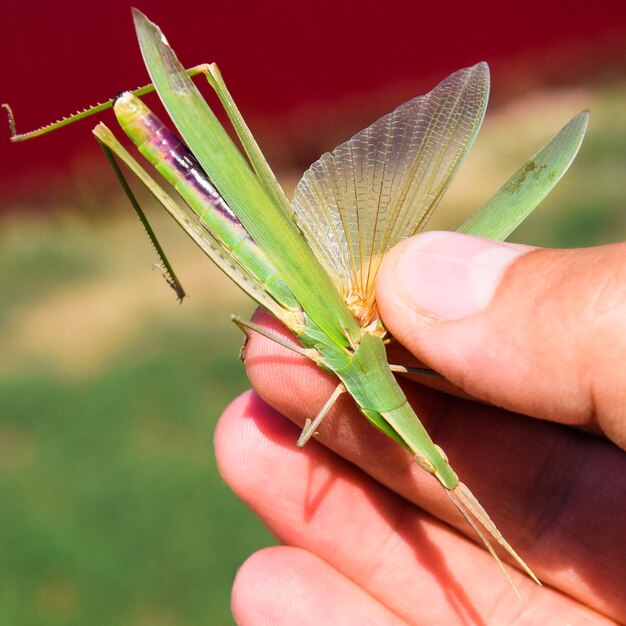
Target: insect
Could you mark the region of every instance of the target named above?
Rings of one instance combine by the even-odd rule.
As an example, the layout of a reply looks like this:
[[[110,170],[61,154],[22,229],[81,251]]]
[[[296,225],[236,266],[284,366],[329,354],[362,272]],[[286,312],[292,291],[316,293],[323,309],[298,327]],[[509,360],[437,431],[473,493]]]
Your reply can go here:
[[[382,257],[395,243],[423,229],[472,144],[484,117],[489,89],[489,68],[484,62],[449,75],[428,94],[410,100],[314,163],[302,178],[290,204],[229,93],[215,63],[184,70],[159,28],[136,10],[134,20],[143,57],[154,85],[124,93],[108,102],[32,132],[17,135],[13,116],[7,105],[13,141],[35,137],[112,106],[122,128],[162,176],[171,183],[185,202],[184,208],[157,183],[101,122],[93,130],[157,250],[165,277],[181,301],[185,294],[116,161],[121,160],[145,185],[183,229],[234,282],[291,330],[301,346],[294,346],[253,323],[233,318],[243,329],[262,333],[308,358],[337,377],[337,387],[320,413],[307,421],[297,445],[302,446],[311,438],[334,401],[343,393],[349,393],[370,423],[408,450],[422,469],[432,475],[475,531],[515,588],[495,549],[494,541],[539,585],[537,577],[505,539],[466,485],[460,481],[443,451],[431,439],[407,401],[387,361],[385,343],[390,339],[376,308],[374,284]],[[586,129],[588,114],[582,111],[457,230],[481,236],[504,240],[549,192],[569,166],[578,151]],[[221,100],[247,156],[235,146],[190,79],[202,73]],[[185,145],[156,118],[138,97],[155,88],[184,141]]]

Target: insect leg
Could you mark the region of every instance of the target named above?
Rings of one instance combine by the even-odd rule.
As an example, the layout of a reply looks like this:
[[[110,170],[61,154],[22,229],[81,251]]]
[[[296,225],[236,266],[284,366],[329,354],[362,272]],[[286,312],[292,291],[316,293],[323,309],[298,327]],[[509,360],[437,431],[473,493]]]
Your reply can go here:
[[[178,300],[181,304],[186,294],[167,257],[162,247],[143,210],[138,202],[117,162],[113,150],[99,139],[97,138],[99,144],[103,150],[118,180],[142,224],[161,262],[158,266],[161,270],[163,276],[170,287],[175,291]]]
[[[392,372],[409,374],[426,375],[440,377],[443,375],[429,368],[418,368],[403,366],[404,365],[389,364],[389,368]]]
[[[36,129],[22,133],[17,133],[14,114],[10,106],[4,102],[1,106],[7,113],[10,132],[12,142],[18,142],[23,141],[44,135],[83,119],[102,112],[112,107],[117,99],[117,94],[115,97],[100,103],[88,107],[82,110]],[[155,91],[155,86],[151,83],[129,92],[138,97]],[[186,70],[187,74],[191,77],[207,72],[208,65],[204,64]]]
[[[314,349],[306,349],[285,339],[283,336],[276,332],[250,321],[246,321],[235,315],[231,315],[230,318],[245,334],[249,336],[249,331],[254,331],[276,343],[318,364],[320,363],[320,355],[318,351]]]
[[[306,419],[304,427],[296,445],[301,448],[308,442],[310,438],[314,436],[319,425],[338,398],[339,396],[347,391],[342,382],[335,389],[314,420]]]

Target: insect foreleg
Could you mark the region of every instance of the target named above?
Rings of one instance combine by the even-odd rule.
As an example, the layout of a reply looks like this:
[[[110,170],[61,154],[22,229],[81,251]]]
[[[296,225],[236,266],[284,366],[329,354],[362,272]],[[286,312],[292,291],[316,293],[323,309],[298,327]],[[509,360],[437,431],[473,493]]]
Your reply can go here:
[[[389,369],[393,372],[398,373],[411,374],[422,375],[426,375],[438,377],[442,377],[442,375],[434,370],[429,368],[421,368],[409,367],[401,365],[393,364],[389,364]]]

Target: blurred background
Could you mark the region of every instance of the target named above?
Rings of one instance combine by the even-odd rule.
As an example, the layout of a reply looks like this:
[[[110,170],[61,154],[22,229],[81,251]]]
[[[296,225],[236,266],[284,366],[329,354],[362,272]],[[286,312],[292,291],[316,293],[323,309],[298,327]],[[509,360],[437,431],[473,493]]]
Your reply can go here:
[[[151,264],[155,260],[150,246],[90,134],[93,119],[34,141],[11,146],[5,125],[0,156],[0,624],[176,626],[230,624],[229,589],[237,568],[249,553],[274,541],[222,482],[213,461],[212,432],[222,409],[248,385],[237,355],[242,337],[226,318],[231,311],[250,316],[254,306],[157,211],[153,217],[168,254],[191,297],[181,307]],[[578,159],[561,183],[513,239],[545,246],[586,246],[626,239],[626,29],[624,0],[593,3],[580,12],[571,5],[529,1],[516,5],[490,0],[482,3],[340,2],[291,3],[235,1],[197,3],[144,1],[137,6],[162,27],[184,64],[217,61],[234,96],[289,194],[306,167],[316,158],[410,97],[426,92],[450,72],[485,59],[492,67],[492,97],[485,124],[469,157],[431,223],[433,227],[452,228],[477,207],[582,108],[591,110],[590,129]],[[128,3],[117,0],[90,6],[71,0],[60,4],[5,0],[0,8],[0,100],[11,104],[22,132],[147,81],[135,41]],[[113,126],[110,113],[101,117]]]

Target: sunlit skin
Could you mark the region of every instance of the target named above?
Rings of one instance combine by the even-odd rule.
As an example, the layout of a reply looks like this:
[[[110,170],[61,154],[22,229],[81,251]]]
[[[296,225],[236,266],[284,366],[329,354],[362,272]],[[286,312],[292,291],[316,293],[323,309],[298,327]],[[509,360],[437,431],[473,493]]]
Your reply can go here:
[[[545,586],[541,589],[521,574],[512,574],[524,600],[517,600],[485,551],[472,541],[462,519],[453,512],[437,485],[389,440],[358,418],[350,400],[342,397],[319,430],[317,441],[300,451],[293,445],[304,419],[317,411],[334,387],[333,379],[308,362],[255,334],[246,348],[246,368],[255,389],[234,401],[222,416],[215,438],[220,469],[226,481],[285,545],[255,553],[240,569],[233,588],[233,611],[239,624],[571,624],[610,624],[626,615],[626,549],[622,535],[626,524],[626,369],[623,365],[626,343],[626,244],[579,250],[534,250],[511,246],[523,254],[506,264],[494,294],[478,313],[447,322],[411,304],[412,299],[432,303],[424,277],[416,273],[414,282],[400,279],[425,253],[458,256],[458,234],[438,240],[428,234],[416,236],[429,244],[402,243],[387,255],[377,281],[378,306],[389,329],[418,359],[447,376],[447,394],[411,382],[404,385],[410,400],[493,516],[536,567]],[[453,263],[438,266],[436,280],[454,285]],[[268,327],[279,328],[277,322],[263,312],[254,318]],[[449,290],[449,300],[463,295]],[[485,247],[510,245],[488,242]]]

